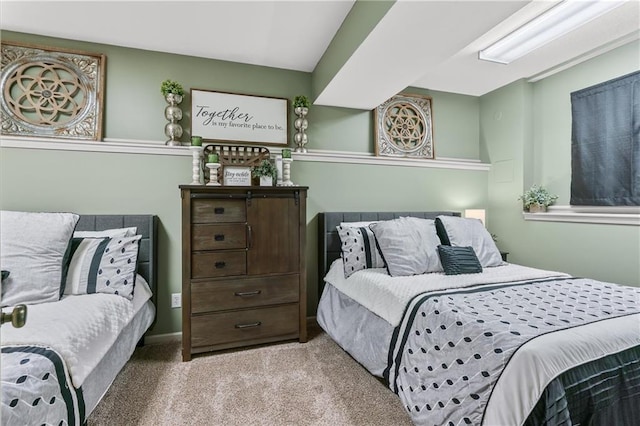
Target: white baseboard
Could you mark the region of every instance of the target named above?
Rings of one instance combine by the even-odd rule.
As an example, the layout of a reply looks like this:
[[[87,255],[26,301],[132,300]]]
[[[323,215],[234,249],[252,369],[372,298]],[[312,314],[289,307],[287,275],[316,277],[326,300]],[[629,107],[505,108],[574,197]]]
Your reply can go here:
[[[161,334],[145,336],[144,341],[146,346],[147,345],[161,344],[179,342],[182,340],[182,332],[177,332],[173,333]]]

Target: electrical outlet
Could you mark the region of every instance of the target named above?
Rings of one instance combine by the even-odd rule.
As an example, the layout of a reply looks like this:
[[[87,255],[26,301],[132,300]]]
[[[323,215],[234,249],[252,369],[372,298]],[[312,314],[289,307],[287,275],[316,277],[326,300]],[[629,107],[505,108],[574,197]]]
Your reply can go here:
[[[171,308],[180,308],[181,306],[181,293],[175,293],[171,294]]]

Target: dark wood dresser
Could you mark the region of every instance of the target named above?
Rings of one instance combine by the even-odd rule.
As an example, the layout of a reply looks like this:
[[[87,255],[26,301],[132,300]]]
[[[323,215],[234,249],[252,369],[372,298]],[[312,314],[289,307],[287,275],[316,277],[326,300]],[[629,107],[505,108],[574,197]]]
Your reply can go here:
[[[184,361],[190,360],[193,354],[236,347],[293,339],[307,342],[306,317],[306,264],[305,260],[307,187],[219,187],[191,185],[181,185],[182,212],[182,348]]]

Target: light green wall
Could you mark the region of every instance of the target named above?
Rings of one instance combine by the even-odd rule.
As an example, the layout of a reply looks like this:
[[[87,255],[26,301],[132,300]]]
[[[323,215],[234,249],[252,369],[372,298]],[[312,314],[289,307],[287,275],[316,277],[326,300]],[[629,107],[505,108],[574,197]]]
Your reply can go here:
[[[535,181],[544,183],[551,191],[559,196],[558,204],[569,205],[570,195],[571,168],[566,166],[571,162],[571,110],[570,93],[626,74],[640,70],[640,42],[636,41],[623,46],[613,51],[533,84],[534,90],[534,125],[535,149],[531,164]]]
[[[160,269],[158,300],[158,320],[150,334],[176,332],[181,330],[180,309],[170,309],[170,294],[181,292],[180,185],[191,181],[191,158],[183,156],[80,152],[8,148],[0,148],[0,209],[35,211],[72,211],[85,214],[106,213],[131,214],[151,213],[159,215],[161,232],[159,241]],[[105,138],[164,141],[164,102],[159,92],[160,82],[167,78],[179,81],[184,87],[292,98],[298,94],[310,94],[312,74],[204,59],[7,32],[1,32],[2,39],[107,54],[105,109]],[[317,215],[318,211],[417,210],[444,209],[461,210],[466,207],[484,207],[487,197],[487,172],[388,166],[295,161],[292,167],[292,177],[295,183],[309,187],[307,220],[308,308],[310,316],[315,314],[317,303]],[[474,97],[438,92],[421,91],[434,97],[434,142],[437,156],[477,159],[479,155],[478,139],[479,101]],[[309,116],[309,149],[373,152],[372,112],[340,108],[312,107]],[[184,141],[188,140],[189,115],[180,122],[185,129]],[[181,106],[186,113],[191,107],[188,95]]]
[[[166,79],[176,80],[182,84],[186,92],[182,104],[183,118],[180,122],[184,130],[182,141],[190,141],[190,97],[189,92],[191,88],[279,97],[292,99],[296,94],[310,93],[310,74],[301,72],[249,65],[240,65],[236,63],[98,44],[3,31],[0,35],[3,41],[11,41],[92,52],[106,55],[106,78],[104,126],[104,138],[151,140],[166,140],[164,110],[166,103],[160,92],[160,83]],[[290,120],[296,118],[291,110]],[[293,127],[289,133],[295,133]]]
[[[408,87],[403,92],[412,94],[427,95],[432,98],[433,132],[434,149],[437,158],[443,157],[476,160],[480,159],[479,146],[479,121],[480,103],[478,97]],[[309,141],[308,148],[342,151],[367,152],[374,152],[374,133],[373,112],[353,109],[313,106],[309,114]]]
[[[521,215],[522,204],[517,199],[524,189],[535,183],[542,184],[560,196],[557,205],[569,205],[571,164],[570,149],[571,125],[570,92],[640,69],[638,52],[640,47],[639,42],[633,42],[533,84],[519,81],[481,97],[480,104],[480,128],[481,158],[492,163],[492,169],[489,175],[489,198],[488,225],[491,231],[498,235],[500,248],[510,252],[509,259],[516,263],[547,269],[564,271],[574,275],[631,285],[640,286],[640,227],[634,226],[525,221]]]
[[[499,249],[510,252],[509,260],[516,263],[521,262],[525,256],[518,256],[516,235],[514,232],[522,222],[521,210],[516,199],[522,192],[524,168],[524,151],[527,138],[525,123],[531,119],[528,115],[528,105],[530,98],[529,89],[524,81],[520,81],[495,91],[481,98],[480,119],[480,141],[483,161],[490,162],[492,166],[488,178],[488,197],[487,226],[490,231],[497,236]]]
[[[180,322],[180,310],[170,310],[170,293],[180,292],[181,284],[180,196],[178,185],[190,182],[191,157],[110,153],[96,153],[25,149],[1,148],[0,153],[0,207],[6,210],[35,211],[67,211],[83,214],[156,214],[160,217],[158,254],[159,258],[158,305],[157,323],[153,329],[158,333],[178,331]]]

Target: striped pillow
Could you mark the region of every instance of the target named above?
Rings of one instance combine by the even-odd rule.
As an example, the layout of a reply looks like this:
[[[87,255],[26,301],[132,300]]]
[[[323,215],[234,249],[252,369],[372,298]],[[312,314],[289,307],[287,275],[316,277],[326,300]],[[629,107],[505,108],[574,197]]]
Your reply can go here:
[[[345,278],[347,278],[352,274],[360,270],[372,268],[383,268],[385,263],[376,245],[375,237],[372,231],[367,227],[358,227],[336,226],[341,240],[342,258],[343,258]]]
[[[131,237],[99,238],[72,238],[72,255],[66,281],[65,294],[83,294],[102,293],[119,295],[131,300],[133,295],[140,235]]]
[[[439,256],[446,275],[453,275],[477,273],[481,273],[483,270],[473,248],[469,246],[464,247],[440,245],[438,249]]]

